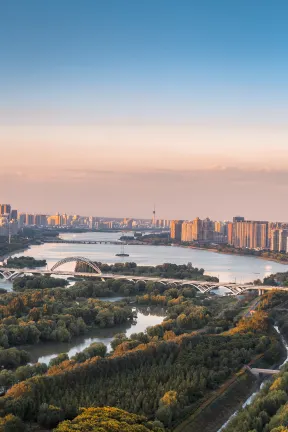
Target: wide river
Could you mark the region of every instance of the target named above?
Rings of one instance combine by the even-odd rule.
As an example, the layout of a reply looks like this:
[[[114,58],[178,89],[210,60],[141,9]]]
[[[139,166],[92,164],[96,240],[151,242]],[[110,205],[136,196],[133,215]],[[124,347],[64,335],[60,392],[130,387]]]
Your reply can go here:
[[[260,279],[272,273],[288,271],[288,266],[259,258],[215,253],[216,252],[180,247],[140,245],[126,245],[125,252],[131,256],[122,258],[114,256],[121,251],[119,245],[101,244],[57,244],[47,243],[40,246],[33,246],[24,252],[16,254],[16,256],[31,256],[37,259],[47,259],[48,269],[59,260],[67,257],[82,256],[98,262],[112,263],[129,261],[134,262],[140,265],[156,265],[165,263],[186,264],[190,261],[194,267],[203,268],[207,274],[219,277],[220,282],[235,282],[235,279],[239,283],[248,282],[260,278]],[[68,233],[60,236],[66,240],[80,240],[111,241],[118,240],[123,233],[110,233],[93,232],[76,234]],[[74,263],[69,263],[60,269],[74,270]],[[124,233],[127,235],[133,235],[133,233]]]

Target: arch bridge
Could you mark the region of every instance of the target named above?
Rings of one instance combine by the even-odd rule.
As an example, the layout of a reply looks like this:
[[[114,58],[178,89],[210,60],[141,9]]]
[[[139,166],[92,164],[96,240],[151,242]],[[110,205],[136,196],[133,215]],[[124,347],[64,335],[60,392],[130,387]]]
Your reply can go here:
[[[51,269],[33,269],[25,268],[21,269],[15,268],[9,268],[5,266],[0,267],[0,274],[4,279],[12,281],[14,279],[25,274],[59,275],[98,278],[102,280],[111,279],[122,280],[127,280],[134,283],[141,281],[145,283],[151,282],[155,282],[171,286],[190,286],[195,288],[201,293],[208,293],[213,290],[222,287],[227,289],[231,295],[238,295],[243,293],[248,290],[258,290],[259,295],[263,294],[266,291],[278,289],[276,290],[288,291],[287,287],[262,286],[264,285],[256,286],[251,283],[242,284],[214,282],[184,279],[179,279],[155,277],[112,274],[102,273],[98,266],[91,260],[87,258],[79,256],[74,256],[63,259],[54,264]],[[64,264],[72,262],[85,264],[93,270],[93,272],[79,272],[63,270],[58,270]]]
[[[70,257],[63,259],[59,261],[51,268],[51,272],[53,272],[58,268],[67,263],[76,262],[76,264],[81,263],[88,265],[91,268],[97,273],[100,274],[102,273],[98,266],[92,261],[91,260],[84,257],[81,257],[78,256],[74,257]]]

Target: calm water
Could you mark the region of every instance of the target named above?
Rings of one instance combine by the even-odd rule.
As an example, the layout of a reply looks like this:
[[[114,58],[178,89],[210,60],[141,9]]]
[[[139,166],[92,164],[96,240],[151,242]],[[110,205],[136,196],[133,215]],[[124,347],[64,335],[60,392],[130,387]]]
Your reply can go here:
[[[61,343],[51,342],[32,346],[24,349],[30,353],[32,362],[39,362],[48,364],[51,359],[62,353],[68,353],[69,357],[70,357],[83,350],[92,343],[97,342],[103,342],[107,347],[108,351],[112,350],[110,344],[114,336],[118,333],[125,333],[129,336],[134,333],[144,332],[147,327],[160,324],[165,316],[165,311],[163,308],[153,307],[150,308],[143,307],[139,308],[136,308],[137,314],[137,320],[135,324],[128,323],[124,325],[108,329],[94,329],[87,334],[74,338],[70,343]]]
[[[131,261],[135,262],[140,265],[157,265],[166,262],[181,264],[186,264],[190,261],[194,267],[203,268],[207,274],[219,277],[221,282],[242,282],[252,281],[258,278],[262,278],[272,273],[287,271],[288,266],[286,265],[260,259],[259,258],[220,254],[208,251],[178,247],[141,245],[127,245],[125,251],[131,256],[123,258],[114,256],[120,251],[119,246],[106,244],[85,245],[77,244],[46,244],[39,246],[33,246],[28,250],[17,255],[33,256],[37,259],[46,259],[49,268],[59,260],[67,257],[78,256],[82,256],[97,261],[109,263]],[[69,233],[61,235],[63,239],[72,240],[118,240],[123,233],[89,233],[75,234]],[[70,263],[62,267],[61,270],[74,270],[74,263]]]

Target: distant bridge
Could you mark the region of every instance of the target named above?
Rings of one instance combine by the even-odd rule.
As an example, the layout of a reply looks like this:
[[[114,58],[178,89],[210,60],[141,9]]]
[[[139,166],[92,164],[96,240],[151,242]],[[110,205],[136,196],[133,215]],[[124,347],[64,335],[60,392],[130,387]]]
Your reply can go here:
[[[75,256],[66,258],[59,261],[50,269],[35,269],[23,268],[23,269],[4,267],[0,267],[0,275],[2,275],[5,280],[12,280],[25,274],[40,275],[59,275],[79,277],[89,277],[98,278],[104,281],[105,279],[126,280],[135,283],[139,281],[148,282],[157,282],[165,285],[184,286],[189,286],[193,287],[202,293],[207,293],[220,287],[223,287],[228,289],[232,295],[236,295],[241,294],[248,290],[258,290],[259,295],[265,293],[263,292],[277,289],[279,290],[288,291],[288,288],[268,286],[256,286],[250,283],[244,284],[212,282],[195,280],[166,278],[147,276],[124,275],[103,273],[94,262],[84,257]],[[58,268],[65,264],[72,262],[87,264],[95,272],[79,272],[63,270],[58,270]]]
[[[57,243],[66,244],[107,244],[120,245],[124,243],[121,241],[100,240],[94,241],[96,240],[72,240],[56,239],[52,238],[54,239],[45,239],[44,243],[52,243],[59,244]]]

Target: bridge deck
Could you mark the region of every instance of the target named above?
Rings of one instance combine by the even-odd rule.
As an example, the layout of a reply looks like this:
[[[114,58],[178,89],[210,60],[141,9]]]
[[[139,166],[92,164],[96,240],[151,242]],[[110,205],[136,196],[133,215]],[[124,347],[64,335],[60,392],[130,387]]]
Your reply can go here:
[[[262,373],[267,375],[271,375],[276,374],[280,372],[280,370],[265,369],[261,368],[250,368],[250,371],[253,373],[258,375],[258,374]]]
[[[222,282],[213,282],[200,280],[180,279],[165,278],[149,276],[143,276],[125,275],[101,273],[79,272],[64,270],[56,270],[32,269],[26,268],[20,269],[16,268],[0,267],[0,274],[8,280],[18,276],[18,275],[25,274],[60,275],[66,276],[87,277],[91,277],[103,279],[114,279],[119,280],[124,279],[133,281],[158,282],[166,284],[187,285],[193,286],[201,292],[204,293],[220,287],[224,287],[230,290],[233,295],[237,295],[249,290],[258,290],[259,292],[279,289],[284,291],[288,291],[288,287],[260,286],[256,286],[250,283],[242,284],[237,284],[229,282],[226,283]]]

